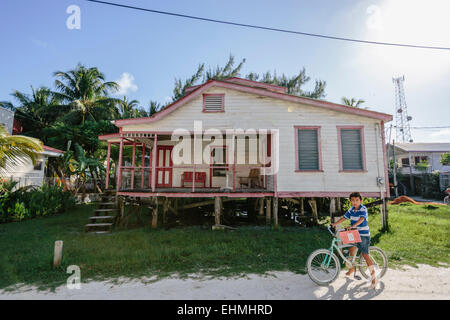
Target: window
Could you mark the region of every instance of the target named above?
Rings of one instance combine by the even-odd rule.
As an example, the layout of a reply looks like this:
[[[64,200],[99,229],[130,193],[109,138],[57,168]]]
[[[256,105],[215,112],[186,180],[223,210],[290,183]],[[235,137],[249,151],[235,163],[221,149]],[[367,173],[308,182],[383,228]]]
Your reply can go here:
[[[43,164],[42,160],[37,160],[35,165],[34,166],[34,170],[37,171],[41,171],[42,169],[42,162]]]
[[[212,168],[212,176],[217,177],[222,177],[226,176],[226,170],[228,170],[228,166],[226,164],[227,155],[226,154],[226,147],[222,147],[218,146],[220,147],[212,147],[211,154],[211,166],[216,167],[220,167],[218,168]]]
[[[428,157],[426,156],[415,156],[414,158],[414,162],[415,164],[419,164],[422,161],[427,161],[428,163]]]
[[[224,94],[203,94],[203,112],[223,112],[224,110]]]
[[[364,139],[363,127],[338,127],[338,139],[339,137],[338,145],[340,153],[340,171],[366,171],[365,162]]]
[[[402,167],[409,167],[409,158],[403,158],[401,159]]]
[[[309,127],[295,126],[296,152],[296,171],[322,171],[321,157],[320,142],[320,127]]]

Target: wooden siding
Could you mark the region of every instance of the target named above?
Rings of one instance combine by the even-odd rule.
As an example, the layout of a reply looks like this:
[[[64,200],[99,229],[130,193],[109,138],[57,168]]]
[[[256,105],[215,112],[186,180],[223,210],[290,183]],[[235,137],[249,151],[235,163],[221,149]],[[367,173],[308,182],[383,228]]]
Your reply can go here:
[[[202,121],[204,131],[210,128],[229,129],[235,128],[274,129],[279,129],[279,168],[277,180],[277,192],[350,192],[355,191],[366,192],[381,192],[376,182],[376,176],[384,177],[385,171],[382,140],[380,136],[376,137],[376,124],[382,121],[361,116],[295,103],[270,98],[223,88],[212,87],[206,93],[211,94],[225,94],[225,111],[221,113],[203,113],[203,96],[198,97],[158,121],[152,123],[123,126],[122,131],[170,131],[180,128],[194,130],[194,121]],[[339,172],[338,130],[336,126],[363,126],[365,144],[364,148],[367,172]],[[321,126],[321,147],[323,172],[296,172],[295,135],[294,126]]]

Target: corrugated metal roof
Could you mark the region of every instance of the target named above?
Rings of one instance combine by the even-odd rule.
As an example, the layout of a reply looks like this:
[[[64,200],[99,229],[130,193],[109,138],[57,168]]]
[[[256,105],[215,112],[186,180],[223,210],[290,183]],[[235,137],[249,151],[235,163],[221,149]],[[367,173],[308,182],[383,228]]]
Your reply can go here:
[[[395,146],[407,152],[450,152],[450,143],[396,143]]]

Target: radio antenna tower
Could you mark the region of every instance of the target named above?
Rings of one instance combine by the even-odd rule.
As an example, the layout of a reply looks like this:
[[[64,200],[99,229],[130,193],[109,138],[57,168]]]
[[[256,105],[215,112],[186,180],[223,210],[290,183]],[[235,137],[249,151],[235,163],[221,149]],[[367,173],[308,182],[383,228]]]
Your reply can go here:
[[[403,83],[404,83],[405,78],[403,75],[402,77],[392,78],[393,82],[395,85],[395,116],[396,138],[397,142],[413,142],[411,134],[409,122],[412,120],[412,116],[408,116]]]

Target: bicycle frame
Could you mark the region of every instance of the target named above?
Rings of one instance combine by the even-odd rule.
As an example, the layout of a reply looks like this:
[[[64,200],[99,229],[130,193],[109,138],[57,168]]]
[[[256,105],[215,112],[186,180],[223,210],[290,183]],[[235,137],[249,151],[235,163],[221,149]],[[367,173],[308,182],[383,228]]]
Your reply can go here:
[[[344,245],[340,245],[338,244],[342,243],[341,239],[336,238],[334,234],[333,233],[333,238],[331,246],[329,249],[330,253],[326,255],[323,262],[322,261],[322,265],[326,265],[327,269],[328,268],[331,261],[331,257],[334,251],[335,248],[337,252],[338,252],[340,257],[344,260],[345,263],[349,264],[353,267],[358,266],[360,266],[360,264],[355,264],[355,260],[358,252],[358,248],[356,248],[356,250],[355,254],[352,259],[352,260],[347,259],[343,254],[341,250],[341,248],[349,248],[355,246],[352,244]],[[332,232],[329,229],[330,233]]]

